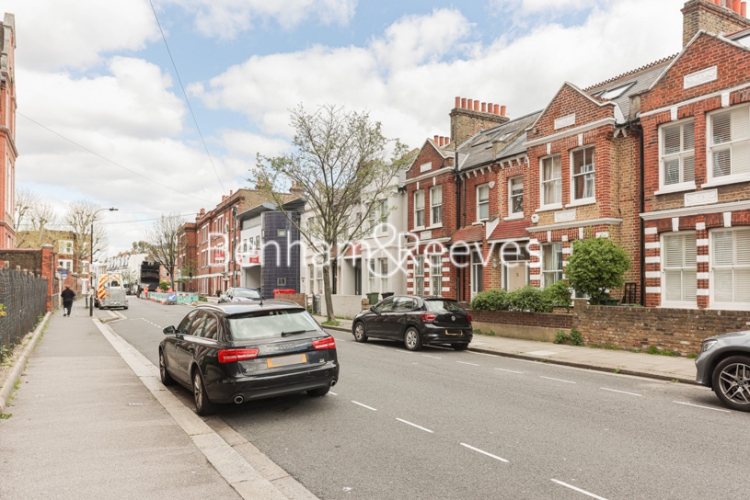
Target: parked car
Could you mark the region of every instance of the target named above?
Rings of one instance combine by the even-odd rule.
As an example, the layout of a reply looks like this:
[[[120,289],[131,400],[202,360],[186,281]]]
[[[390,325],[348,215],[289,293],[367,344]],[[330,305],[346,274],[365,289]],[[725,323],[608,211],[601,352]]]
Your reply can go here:
[[[226,292],[219,297],[219,303],[243,302],[262,301],[263,297],[260,293],[260,289],[242,288],[229,288]]]
[[[743,411],[750,411],[750,331],[744,331],[710,337],[704,340],[701,347],[701,352],[695,361],[697,369],[696,380],[698,384],[712,388],[719,400],[726,406],[733,409]]]
[[[272,300],[248,304],[204,305],[189,312],[177,327],[171,326],[164,329],[165,338],[160,342],[158,355],[161,380],[164,385],[169,385],[176,381],[193,392],[197,413],[203,416],[214,412],[217,404],[228,403],[240,404],[246,401],[305,391],[312,397],[324,396],[338,380],[339,367],[335,342],[302,306],[286,302]]]
[[[440,297],[404,296],[388,297],[367,310],[361,312],[353,319],[352,332],[357,342],[366,342],[370,337],[402,341],[408,350],[417,351],[424,345],[449,345],[458,350],[466,350],[473,337],[471,317],[455,300]]]

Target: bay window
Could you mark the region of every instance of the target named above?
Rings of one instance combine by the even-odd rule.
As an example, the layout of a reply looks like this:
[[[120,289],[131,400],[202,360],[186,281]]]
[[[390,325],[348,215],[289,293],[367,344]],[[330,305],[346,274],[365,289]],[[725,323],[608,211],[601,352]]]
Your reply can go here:
[[[711,241],[712,283],[714,303],[735,306],[741,305],[745,307],[750,306],[750,228],[711,231]]]
[[[710,129],[709,138],[710,162],[709,172],[714,179],[737,175],[750,176],[750,106],[743,106],[738,108],[713,114],[709,117]]]
[[[440,296],[442,292],[442,255],[432,255],[430,259],[431,260],[430,271],[430,281],[431,295],[436,296]]]
[[[563,272],[562,260],[562,243],[550,243],[542,245],[542,287],[545,288],[561,280]]]
[[[664,234],[663,241],[663,265],[664,301],[665,305],[673,305],[696,306],[697,275],[696,253],[696,238],[695,233]]]
[[[420,255],[416,255],[414,258],[414,291],[415,295],[424,295],[424,256]]]

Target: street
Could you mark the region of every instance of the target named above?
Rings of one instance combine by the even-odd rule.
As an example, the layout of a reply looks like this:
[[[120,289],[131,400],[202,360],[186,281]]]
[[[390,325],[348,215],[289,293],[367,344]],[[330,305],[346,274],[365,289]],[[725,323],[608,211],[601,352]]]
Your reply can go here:
[[[428,347],[414,354],[394,343],[373,341],[358,345],[347,332],[331,332],[336,339],[341,369],[340,383],[325,397],[312,399],[303,394],[220,408],[218,416],[322,499],[550,498],[665,499],[744,498],[749,486],[740,438],[750,431],[748,415],[723,409],[708,388],[591,371],[475,353]],[[109,325],[155,364],[163,327],[176,324],[190,310],[183,306],[167,306],[130,298],[130,309],[121,313],[128,318]]]

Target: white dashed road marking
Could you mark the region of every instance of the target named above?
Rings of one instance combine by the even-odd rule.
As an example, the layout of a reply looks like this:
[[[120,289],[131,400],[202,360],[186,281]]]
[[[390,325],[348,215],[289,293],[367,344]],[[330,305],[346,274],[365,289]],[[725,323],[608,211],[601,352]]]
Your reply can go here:
[[[683,405],[688,406],[705,409],[722,412],[728,413],[732,413],[728,410],[722,409],[705,406],[697,405],[685,402],[680,402],[674,401],[674,403]]]
[[[599,496],[576,487],[555,479],[550,479],[555,483],[573,490],[598,500],[608,500],[603,497]]]
[[[442,358],[434,356],[427,355],[423,355],[421,356],[427,357],[432,359],[441,360]]]
[[[473,363],[458,361],[456,361],[457,363],[462,364],[474,366],[479,366],[481,365]]]
[[[567,380],[554,378],[542,376],[539,377],[544,379],[561,382],[573,384],[576,384],[576,382]]]
[[[512,370],[500,368],[494,368],[497,370],[505,372],[515,373],[519,374],[523,374],[525,372],[523,372]]]
[[[634,396],[638,396],[638,397],[642,396],[641,394],[623,391],[602,387],[599,389],[603,390],[616,393]]]
[[[378,410],[374,408],[359,402],[352,400],[351,402],[355,404],[370,410],[372,411],[376,411]]]
[[[480,449],[476,448],[465,443],[459,443],[463,446],[467,448],[497,460],[507,463],[509,463],[509,461],[505,459],[489,453]]]
[[[426,428],[418,425],[399,418],[396,418],[396,420],[419,429],[425,431],[429,433],[434,433],[433,431]]]

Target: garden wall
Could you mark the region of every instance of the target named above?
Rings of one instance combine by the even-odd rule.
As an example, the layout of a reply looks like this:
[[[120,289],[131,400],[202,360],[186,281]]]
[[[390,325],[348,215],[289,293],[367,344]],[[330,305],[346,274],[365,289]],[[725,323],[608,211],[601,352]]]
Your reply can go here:
[[[480,330],[485,334],[491,332],[498,336],[549,342],[553,341],[557,332],[561,330],[568,332],[573,325],[573,316],[569,314],[535,313],[529,313],[505,311],[481,311],[471,310],[472,324],[475,330]]]

